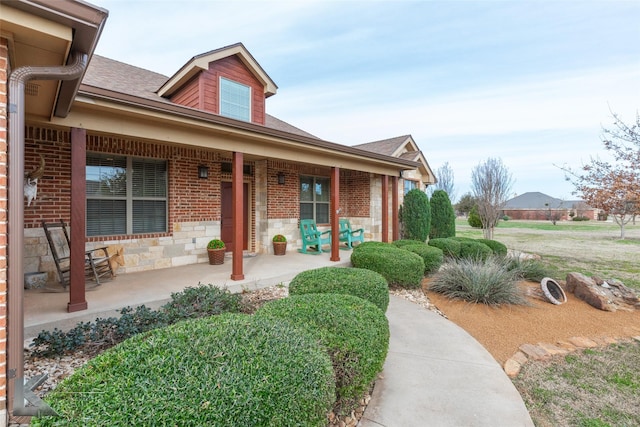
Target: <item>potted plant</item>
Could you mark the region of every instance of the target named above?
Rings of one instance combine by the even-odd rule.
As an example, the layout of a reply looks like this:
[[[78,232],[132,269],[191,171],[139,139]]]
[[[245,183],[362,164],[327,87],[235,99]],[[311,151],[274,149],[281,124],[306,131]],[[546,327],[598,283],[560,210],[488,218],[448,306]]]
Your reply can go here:
[[[286,252],[287,240],[285,236],[281,234],[278,234],[273,237],[272,241],[273,245],[274,255],[285,255]]]
[[[225,244],[222,240],[218,239],[213,239],[208,242],[207,248],[209,260],[209,265],[219,265],[224,263],[225,251]]]

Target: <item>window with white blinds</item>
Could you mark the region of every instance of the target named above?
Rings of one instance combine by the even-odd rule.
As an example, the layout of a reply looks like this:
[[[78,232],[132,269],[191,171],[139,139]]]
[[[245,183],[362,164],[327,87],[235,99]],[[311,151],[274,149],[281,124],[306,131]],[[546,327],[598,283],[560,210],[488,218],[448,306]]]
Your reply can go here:
[[[220,77],[220,115],[244,121],[251,121],[251,88],[247,86],[225,78]]]
[[[87,213],[86,224],[87,236],[151,233],[167,232],[167,161],[91,153],[87,155],[86,178]]]

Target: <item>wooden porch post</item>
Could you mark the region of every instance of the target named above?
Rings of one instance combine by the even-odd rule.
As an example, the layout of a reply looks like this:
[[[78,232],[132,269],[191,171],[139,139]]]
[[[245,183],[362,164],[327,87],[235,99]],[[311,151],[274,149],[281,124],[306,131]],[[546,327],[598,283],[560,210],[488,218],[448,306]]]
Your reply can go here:
[[[389,226],[388,212],[389,208],[388,203],[388,175],[382,175],[382,242],[389,242],[389,235],[388,224]]]
[[[243,222],[244,218],[243,201],[243,153],[239,152],[233,152],[232,167],[232,207],[233,229],[232,271],[231,280],[244,280],[243,267]]]
[[[395,241],[399,239],[399,227],[398,208],[399,210],[398,201],[398,177],[394,175],[391,179],[392,203],[392,241]]]
[[[340,261],[339,250],[339,181],[340,171],[339,167],[332,167],[331,172],[331,193],[330,214],[331,236],[331,254],[330,261]]]
[[[67,311],[74,312],[88,309],[85,292],[85,265],[86,207],[86,129],[71,128],[71,188],[70,247],[70,293]]]

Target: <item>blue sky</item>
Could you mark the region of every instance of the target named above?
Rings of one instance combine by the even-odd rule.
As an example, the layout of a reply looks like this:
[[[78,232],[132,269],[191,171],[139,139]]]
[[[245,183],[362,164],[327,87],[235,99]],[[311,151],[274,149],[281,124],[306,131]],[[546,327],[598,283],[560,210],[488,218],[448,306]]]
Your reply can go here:
[[[483,1],[242,1],[91,0],[111,12],[95,53],[171,76],[193,56],[241,41],[280,88],[277,94],[267,100],[267,112],[324,139],[347,146],[411,133],[434,170],[448,162],[454,173],[455,192],[458,197],[470,190],[471,170],[489,157],[499,157],[514,176],[513,195],[536,190],[563,199],[576,199],[558,164],[578,169],[592,157],[607,158],[601,141],[602,127],[612,124],[612,111],[631,123],[640,107],[640,1],[593,0]]]

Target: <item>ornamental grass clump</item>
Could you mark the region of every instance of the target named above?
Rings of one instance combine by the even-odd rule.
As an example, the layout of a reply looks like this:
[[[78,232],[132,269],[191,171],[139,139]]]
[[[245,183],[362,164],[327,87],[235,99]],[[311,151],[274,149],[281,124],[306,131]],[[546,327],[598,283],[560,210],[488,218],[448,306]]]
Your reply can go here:
[[[521,279],[539,282],[544,278],[552,276],[553,274],[552,270],[547,267],[541,262],[537,260],[531,259],[522,260],[517,257],[508,258],[507,264],[509,269],[514,271]]]
[[[501,258],[492,257],[484,260],[469,258],[454,259],[448,262],[435,277],[429,286],[430,290],[444,295],[450,298],[496,306],[505,304],[524,305],[528,304],[526,297],[518,284],[519,279],[517,272],[509,269],[507,260]]]
[[[386,280],[389,285],[396,285],[408,288],[416,288],[420,287],[421,281],[424,276],[424,271],[425,267],[422,258],[417,254],[398,248],[393,245],[388,243],[372,242],[366,242],[357,246],[352,252],[351,257],[351,261],[354,267],[368,269],[376,272],[382,275]]]
[[[307,294],[294,296],[269,302],[259,309],[254,316],[258,318],[279,319],[301,327],[313,334],[325,348],[332,361],[335,374],[337,399],[334,411],[339,414],[348,413],[357,406],[358,402],[368,390],[383,366],[387,354],[389,342],[389,328],[387,319],[383,311],[368,301],[351,295],[327,294]],[[296,425],[291,422],[282,425]]]
[[[223,315],[186,321],[136,336],[96,357],[63,381],[46,397],[46,401],[61,417],[33,417],[31,426],[279,426],[307,426],[324,427],[335,399],[335,383],[330,359],[316,338],[287,322],[240,314]]]
[[[358,268],[323,267],[316,269],[309,270],[299,273],[289,284],[289,295],[318,294],[322,293],[343,294],[351,295],[362,298],[371,302],[377,306],[385,313],[389,303],[389,291],[386,279],[380,274],[370,270]]]

